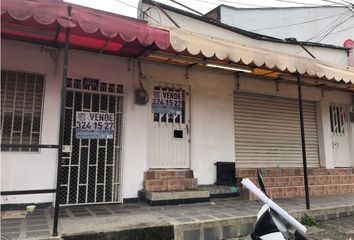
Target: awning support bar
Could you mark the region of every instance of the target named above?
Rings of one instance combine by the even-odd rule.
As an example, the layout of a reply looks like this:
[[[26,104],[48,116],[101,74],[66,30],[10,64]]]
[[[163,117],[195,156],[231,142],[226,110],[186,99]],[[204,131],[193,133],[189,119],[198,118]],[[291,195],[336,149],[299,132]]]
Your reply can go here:
[[[306,154],[305,131],[304,128],[303,103],[302,94],[301,79],[300,74],[297,74],[298,93],[299,107],[300,119],[301,139],[302,147],[303,165],[304,177],[305,193],[306,205],[306,209],[309,210],[310,208],[309,192],[308,181],[307,165]]]
[[[59,141],[58,139],[59,145],[58,151],[57,170],[57,181],[56,185],[55,204],[54,216],[53,225],[53,231],[52,236],[58,236],[58,231],[59,209],[60,184],[62,167],[61,164],[63,152],[64,125],[65,121],[65,116],[66,94],[66,86],[67,78],[68,62],[69,42],[70,32],[70,28],[66,28],[65,44],[64,53],[63,73],[63,77],[61,89],[61,110],[60,114],[59,137]],[[68,6],[68,15],[70,20],[71,14],[71,6]]]

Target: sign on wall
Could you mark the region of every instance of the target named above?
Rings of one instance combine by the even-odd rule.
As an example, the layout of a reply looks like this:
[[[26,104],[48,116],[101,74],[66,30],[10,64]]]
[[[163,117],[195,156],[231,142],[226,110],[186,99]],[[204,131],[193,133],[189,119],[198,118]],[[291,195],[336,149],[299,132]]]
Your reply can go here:
[[[114,113],[87,112],[76,112],[76,138],[81,139],[113,139],[114,133]]]
[[[152,106],[152,111],[153,113],[174,114],[180,114],[182,110],[182,103],[183,97],[182,90],[164,89],[155,89],[153,93]]]
[[[349,52],[348,61],[348,66],[349,66],[353,67],[354,65],[354,40],[352,39],[348,39],[344,41],[343,46],[347,48],[350,48]]]

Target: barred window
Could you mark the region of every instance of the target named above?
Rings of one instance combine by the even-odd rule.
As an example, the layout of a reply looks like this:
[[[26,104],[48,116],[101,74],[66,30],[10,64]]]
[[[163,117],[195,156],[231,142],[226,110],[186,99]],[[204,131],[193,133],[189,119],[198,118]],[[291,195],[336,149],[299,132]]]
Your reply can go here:
[[[44,75],[1,70],[1,140],[2,144],[40,144],[41,125],[42,107],[44,84]],[[13,147],[9,148],[2,147],[1,151],[22,152],[38,152],[39,148],[17,148]]]

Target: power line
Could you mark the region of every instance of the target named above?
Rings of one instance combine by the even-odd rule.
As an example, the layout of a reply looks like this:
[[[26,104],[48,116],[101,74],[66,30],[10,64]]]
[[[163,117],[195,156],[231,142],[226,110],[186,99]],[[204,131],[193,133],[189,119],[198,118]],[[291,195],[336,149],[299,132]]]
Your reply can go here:
[[[140,9],[137,7],[133,5],[131,5],[127,3],[123,2],[119,0],[114,0],[117,2],[130,7],[136,9],[142,13],[143,15],[144,17],[144,15],[150,18],[156,22],[157,23],[161,23],[152,17],[148,15],[141,9]]]
[[[318,40],[314,43],[319,43],[326,37],[332,33],[333,33],[334,30],[341,25],[347,21],[354,16],[354,15],[352,16],[350,16],[344,20],[342,22],[338,23],[330,29],[329,29],[325,35],[321,37],[322,38]],[[296,55],[303,51],[303,49],[300,50],[293,55]],[[305,41],[308,41],[312,38],[309,39]],[[338,20],[337,18],[336,22]]]
[[[333,33],[334,30],[348,20],[353,16],[349,16],[348,18],[341,22],[337,24],[338,25],[331,27],[333,28],[328,30],[326,35],[325,35],[319,40],[314,43],[318,43],[324,39],[324,38]],[[302,49],[301,49],[294,54],[295,55],[296,55],[302,52],[304,50]],[[307,42],[315,37],[311,37],[313,38],[309,38],[308,40],[305,41]],[[348,15],[347,13],[346,16]],[[338,19],[335,21],[336,22]],[[329,25],[326,27],[327,28]],[[321,32],[323,32],[322,30]]]
[[[338,27],[347,21],[354,16],[349,16],[349,17],[340,23],[339,23],[335,26],[328,32],[323,36],[322,36],[320,40],[317,41],[320,42],[332,32]]]
[[[208,3],[215,5],[220,5],[220,4],[216,2],[227,3],[237,5],[242,5],[246,6],[255,7],[268,8],[269,6],[262,5],[250,4],[237,2],[224,0],[216,0],[212,1],[204,0],[191,0],[194,1]]]
[[[339,21],[340,21],[347,16],[348,16],[348,12],[350,14],[348,9],[347,9],[343,12],[341,12],[345,15],[343,15],[339,17],[334,21],[330,23],[314,35],[305,41],[309,41],[316,38],[321,35],[328,31],[329,29]],[[346,14],[344,14],[345,12]]]
[[[335,4],[345,6],[347,6],[347,4],[344,4],[339,2],[328,0],[320,0],[322,1]]]
[[[204,14],[201,13],[197,11],[190,7],[188,7],[188,6],[181,3],[175,0],[170,0],[170,1],[183,7],[191,11],[193,11],[193,12],[198,14],[199,15],[203,16]]]
[[[289,3],[304,5],[311,6],[320,6],[317,4],[305,3],[301,2],[286,0],[272,0],[275,1]]]
[[[215,5],[220,5],[215,1],[222,2],[232,4],[248,6],[254,7],[269,8],[274,8],[270,6],[260,5],[252,4],[237,2],[229,0],[215,0],[214,2],[206,0],[194,0],[192,1],[196,1],[208,3]],[[302,5],[311,6],[323,6],[325,5],[314,4],[301,2],[288,0],[272,0],[275,1],[289,3]]]
[[[335,34],[339,33],[352,29],[354,29],[354,26],[346,28],[336,31],[337,32],[333,32],[330,34]]]
[[[305,24],[313,22],[320,21],[326,19],[327,19],[338,16],[345,12],[345,11],[339,14],[325,17],[321,18],[319,18],[307,21],[295,23],[293,24],[284,25],[273,27],[269,27],[267,28],[255,29],[249,31],[259,31],[271,29],[283,28],[293,26]]]
[[[354,3],[346,1],[347,0],[341,0],[341,1],[346,3],[350,5],[354,5]]]
[[[321,38],[321,34],[323,38],[326,34],[331,34],[336,27],[339,26],[346,21],[345,18],[346,17],[349,15],[347,14],[343,16],[330,24],[324,28],[324,29],[314,36],[308,39],[307,41],[318,38]]]
[[[331,40],[336,37],[343,33],[343,32],[347,31],[351,29],[354,29],[354,25],[353,27],[350,27],[342,29],[338,31],[333,32],[330,34],[328,35],[336,34],[336,35],[328,39],[326,39],[327,43],[330,39]]]

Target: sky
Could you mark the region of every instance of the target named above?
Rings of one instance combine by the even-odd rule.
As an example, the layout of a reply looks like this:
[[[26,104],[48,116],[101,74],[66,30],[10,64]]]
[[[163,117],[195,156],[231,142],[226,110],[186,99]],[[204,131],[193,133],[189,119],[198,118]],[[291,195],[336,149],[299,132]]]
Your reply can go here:
[[[354,0],[286,0],[176,0],[179,2],[195,10],[204,14],[221,4],[242,8],[247,7],[291,7],[308,6],[331,5],[335,2],[340,3],[336,5],[341,5],[345,4],[350,3],[354,4]],[[136,18],[137,14],[137,7],[140,0],[65,0],[65,1],[81,5],[106,11],[128,16]],[[168,0],[154,0],[156,1],[176,7],[181,7]]]

